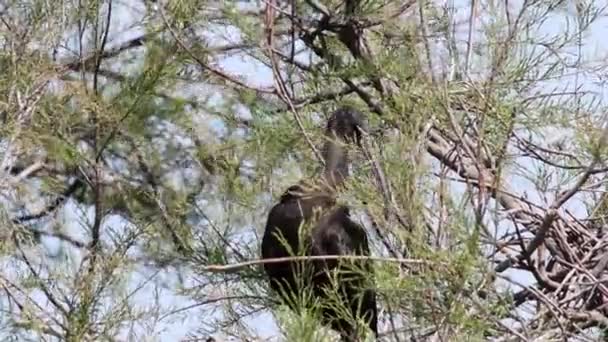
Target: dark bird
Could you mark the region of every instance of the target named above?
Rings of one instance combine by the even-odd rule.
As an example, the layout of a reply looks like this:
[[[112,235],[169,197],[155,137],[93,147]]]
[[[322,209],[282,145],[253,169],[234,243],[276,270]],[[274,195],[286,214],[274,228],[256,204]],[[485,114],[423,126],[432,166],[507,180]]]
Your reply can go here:
[[[262,255],[263,259],[285,257],[297,255],[315,256],[332,255],[370,255],[366,231],[351,219],[348,206],[336,204],[336,193],[348,175],[348,148],[356,143],[361,146],[363,133],[367,128],[363,115],[350,107],[342,107],[332,114],[328,122],[325,135],[327,140],[323,149],[325,165],[321,178],[311,181],[301,181],[297,184],[289,187],[269,213],[262,242]],[[298,309],[296,302],[304,289],[310,289],[314,299],[321,303],[322,319],[341,335],[343,341],[356,341],[361,331],[353,319],[363,319],[370,330],[377,336],[377,319],[376,296],[373,286],[373,269],[370,260],[324,259],[301,262],[264,263],[264,268],[273,290],[279,293],[284,302],[294,310]],[[337,292],[327,290],[337,288]]]

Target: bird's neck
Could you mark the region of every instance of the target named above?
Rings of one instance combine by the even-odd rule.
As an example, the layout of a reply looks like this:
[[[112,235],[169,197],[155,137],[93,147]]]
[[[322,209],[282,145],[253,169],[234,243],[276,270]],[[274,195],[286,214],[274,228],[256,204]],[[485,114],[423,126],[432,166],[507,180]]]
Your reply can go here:
[[[335,187],[341,185],[349,174],[348,165],[349,161],[348,154],[345,144],[334,136],[330,134],[323,150],[323,155],[325,162],[324,176],[325,180],[330,186]]]

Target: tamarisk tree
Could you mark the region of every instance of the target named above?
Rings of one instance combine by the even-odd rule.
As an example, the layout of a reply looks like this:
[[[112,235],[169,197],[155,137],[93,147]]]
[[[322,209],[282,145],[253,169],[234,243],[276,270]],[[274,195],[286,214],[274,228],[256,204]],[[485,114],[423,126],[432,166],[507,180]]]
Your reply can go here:
[[[606,100],[603,93],[607,61],[603,45],[606,11],[603,3],[590,1],[435,1],[351,0],[177,1],[74,1],[10,0],[0,3],[0,177],[1,334],[3,340],[119,340],[174,339],[313,340],[338,338],[333,331],[320,327],[312,310],[290,311],[269,288],[260,259],[260,242],[268,212],[288,186],[322,167],[323,124],[339,106],[352,106],[369,118],[369,129],[337,202],[348,206],[352,219],[363,226],[369,238],[378,313],[378,339],[401,341],[486,340],[596,340],[605,338],[608,296],[606,238]]]

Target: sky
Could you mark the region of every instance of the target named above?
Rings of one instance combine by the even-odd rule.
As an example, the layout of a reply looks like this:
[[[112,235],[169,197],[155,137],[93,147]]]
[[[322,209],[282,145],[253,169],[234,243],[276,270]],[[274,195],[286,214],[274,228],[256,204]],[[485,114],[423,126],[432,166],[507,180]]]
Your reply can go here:
[[[110,36],[110,45],[115,46],[142,34],[144,29],[133,24],[139,22],[145,13],[141,2],[130,0],[115,3]],[[257,86],[273,86],[272,73],[268,68],[249,58],[238,56],[231,56],[219,61],[219,65],[225,72],[242,76],[247,83]],[[603,39],[608,33],[608,22],[602,17],[586,35],[586,42],[582,51],[584,57],[592,63],[605,61],[608,51]],[[197,327],[203,317],[185,314],[175,322],[163,322],[158,341],[173,341],[185,336],[186,332]],[[90,210],[85,213],[71,201],[62,210],[62,221],[72,223],[71,233],[84,240],[88,240],[86,232],[79,228],[84,216],[91,220],[93,214]],[[227,29],[211,24],[204,35],[212,45],[222,45],[237,42],[240,37],[235,29]],[[250,326],[255,328],[260,337],[276,336],[276,326],[270,314],[265,313],[246,321]],[[601,99],[605,102],[606,93],[603,82],[594,75],[577,75],[577,82],[596,92]],[[185,307],[194,303],[189,299],[175,294],[166,290],[158,297],[164,307]],[[527,192],[530,199],[542,204],[542,199],[533,191],[531,183],[522,177],[514,177],[508,181],[520,193]],[[541,32],[545,34],[560,34],[570,25],[562,18],[556,18],[546,21]],[[154,297],[155,286],[151,283],[137,293],[135,301],[140,305],[147,306]],[[222,133],[224,128],[220,120],[200,120],[200,129],[207,134],[213,132]],[[134,288],[147,281],[153,270],[141,269],[133,273],[129,288]],[[118,232],[128,229],[128,224],[116,216],[104,222],[104,229]],[[456,12],[456,17],[463,22],[468,19],[469,11],[467,2],[455,1],[454,6],[461,9]],[[59,251],[59,240],[52,238],[42,238],[47,253],[56,255]],[[156,279],[169,285],[176,284],[177,280],[171,272],[162,272],[156,275]],[[182,96],[195,95],[203,91],[209,91],[208,87],[190,87],[178,90]],[[565,205],[578,215],[585,216],[584,208],[575,199]],[[69,258],[73,260],[71,264],[74,268],[79,264],[82,257],[75,249],[71,249]],[[466,30],[464,26],[457,30],[458,41],[462,42],[466,41]],[[531,278],[521,274],[513,274],[515,278],[525,283],[532,283]],[[217,90],[213,100],[220,104],[223,99],[223,94]],[[452,188],[455,196],[463,192],[465,188],[457,185]],[[558,84],[546,84],[547,88],[566,85],[562,78]],[[555,132],[546,139],[559,139],[562,132]],[[574,8],[566,7],[564,13],[574,14]],[[494,19],[481,17],[478,21],[488,23]],[[577,58],[579,51],[573,49],[571,58]],[[44,303],[43,295],[39,294],[37,298]],[[261,224],[255,227],[259,233],[262,228]],[[515,11],[516,4],[522,2],[512,2]],[[575,76],[566,81],[574,82]],[[70,58],[67,54],[59,58]],[[194,284],[190,278],[186,283]],[[524,164],[532,167],[530,161]],[[248,6],[256,6],[254,1]]]

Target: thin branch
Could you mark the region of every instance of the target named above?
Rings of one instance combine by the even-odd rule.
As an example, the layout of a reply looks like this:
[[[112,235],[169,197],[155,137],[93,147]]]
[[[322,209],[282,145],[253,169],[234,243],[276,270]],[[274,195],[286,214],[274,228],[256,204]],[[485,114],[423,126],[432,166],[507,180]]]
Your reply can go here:
[[[582,175],[574,186],[567,191],[563,192],[550,206],[546,211],[546,213],[535,235],[526,248],[517,258],[518,260],[522,260],[531,256],[531,255],[543,242],[553,222],[558,217],[558,209],[565,203],[575,194],[576,194],[588,179],[590,177],[591,173],[598,161],[597,157],[589,166],[586,172]],[[512,266],[513,260],[511,259],[506,259],[495,268],[495,272],[501,272]]]
[[[278,95],[289,107],[294,116],[295,120],[307,143],[313,152],[318,161],[324,166],[325,161],[321,154],[315,146],[303,125],[302,121],[289,93],[284,80],[281,75],[277,61],[276,62],[273,46],[274,14],[274,4],[270,0],[267,4],[265,14],[265,25],[268,53],[270,57],[273,74],[273,78],[275,82],[275,91]]]
[[[11,219],[12,224],[22,224],[26,222],[39,219],[44,217],[50,214],[56,210],[60,206],[78,190],[84,186],[84,182],[79,178],[78,178],[66,189],[48,206],[39,212],[40,213],[26,215]]]
[[[471,57],[473,48],[473,33],[475,24],[477,4],[477,0],[471,0],[469,19],[467,45],[465,61],[465,71],[464,73],[468,78],[469,76]]]
[[[424,0],[419,0],[418,2],[420,22],[420,26],[422,31],[422,38],[424,42],[425,50],[429,71],[428,71],[430,75],[432,84],[436,84],[436,81],[434,73],[433,61],[432,56],[431,47],[429,39],[427,26],[426,17],[424,9],[425,9],[426,1]]]
[[[287,262],[294,261],[336,260],[364,260],[382,262],[416,265],[439,266],[437,265],[446,266],[448,264],[418,259],[398,258],[375,257],[371,256],[349,255],[324,255],[320,256],[298,256],[275,258],[260,259],[231,264],[219,265],[195,266],[199,269],[205,272],[218,273],[232,273],[240,271],[248,267],[266,264]]]
[[[159,6],[159,12],[164,23],[174,39],[181,48],[203,69],[208,71],[212,74],[220,78],[236,85],[243,88],[255,91],[261,93],[271,94],[275,94],[274,90],[258,88],[249,85],[230,76],[222,71],[212,68],[206,63],[202,60],[189,48],[186,45],[172,27],[168,21],[161,6]]]

